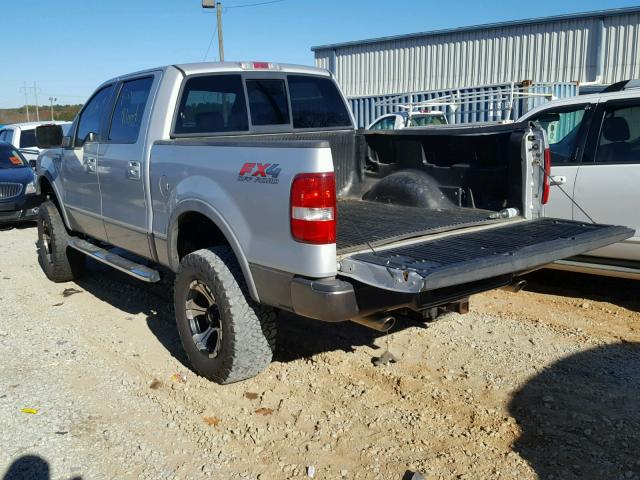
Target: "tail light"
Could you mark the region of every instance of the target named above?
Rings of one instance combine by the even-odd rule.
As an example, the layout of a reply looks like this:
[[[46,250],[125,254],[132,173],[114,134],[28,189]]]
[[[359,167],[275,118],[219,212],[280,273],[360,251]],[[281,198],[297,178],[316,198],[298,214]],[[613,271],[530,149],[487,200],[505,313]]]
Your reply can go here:
[[[549,196],[550,192],[550,187],[551,165],[551,152],[549,148],[546,148],[544,152],[544,177],[543,186],[542,203],[543,205],[548,203]]]
[[[292,237],[297,241],[314,244],[330,244],[336,242],[336,193],[335,176],[333,172],[325,173],[311,173],[299,174],[294,178],[291,189],[291,202],[290,220]]]

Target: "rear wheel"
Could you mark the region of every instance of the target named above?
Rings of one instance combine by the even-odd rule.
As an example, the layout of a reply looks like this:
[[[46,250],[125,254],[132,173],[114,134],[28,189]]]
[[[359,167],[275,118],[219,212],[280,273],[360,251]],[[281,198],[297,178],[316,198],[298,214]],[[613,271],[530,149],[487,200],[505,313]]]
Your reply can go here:
[[[175,281],[174,297],[177,326],[184,349],[194,369],[198,374],[222,384],[232,383],[255,376],[267,367],[271,361],[275,347],[276,328],[275,323],[276,312],[271,308],[256,303],[250,298],[239,266],[232,250],[226,246],[196,251],[185,256],[182,260]]]
[[[40,206],[37,220],[38,236],[38,250],[39,262],[47,277],[54,282],[67,282],[79,277],[84,271],[86,256],[68,246],[69,236],[59,211],[53,202],[47,200]]]

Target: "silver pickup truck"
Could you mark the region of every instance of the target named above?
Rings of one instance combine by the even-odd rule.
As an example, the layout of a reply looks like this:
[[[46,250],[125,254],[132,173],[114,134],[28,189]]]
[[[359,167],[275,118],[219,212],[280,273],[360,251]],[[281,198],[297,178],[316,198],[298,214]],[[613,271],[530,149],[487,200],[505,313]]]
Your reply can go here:
[[[183,346],[196,372],[219,383],[229,383],[255,376],[270,363],[274,347],[276,311],[285,310],[326,322],[354,321],[384,332],[398,313],[427,313],[435,307],[463,308],[470,294],[516,284],[518,275],[559,259],[597,248],[630,236],[631,229],[540,217],[540,212],[549,190],[549,157],[544,131],[530,123],[476,127],[453,126],[418,130],[357,132],[343,95],[329,72],[309,67],[255,62],[173,65],[107,80],[88,100],[64,138],[58,125],[38,128],[38,147],[47,148],[38,159],[38,190],[47,200],[41,206],[38,225],[38,258],[48,278],[56,282],[71,281],[82,273],[87,255],[149,283],[160,280],[159,265],[175,272],[174,296],[177,325]]]

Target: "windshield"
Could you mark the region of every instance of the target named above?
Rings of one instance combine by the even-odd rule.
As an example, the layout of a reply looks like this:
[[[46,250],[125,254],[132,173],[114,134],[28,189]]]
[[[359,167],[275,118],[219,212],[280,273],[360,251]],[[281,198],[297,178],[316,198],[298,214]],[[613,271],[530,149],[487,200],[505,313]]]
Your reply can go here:
[[[430,115],[412,115],[409,119],[407,126],[412,127],[420,127],[434,125],[442,125],[446,124],[446,120],[442,114]]]
[[[27,167],[28,164],[22,155],[13,147],[9,145],[0,145],[0,169],[19,168]]]

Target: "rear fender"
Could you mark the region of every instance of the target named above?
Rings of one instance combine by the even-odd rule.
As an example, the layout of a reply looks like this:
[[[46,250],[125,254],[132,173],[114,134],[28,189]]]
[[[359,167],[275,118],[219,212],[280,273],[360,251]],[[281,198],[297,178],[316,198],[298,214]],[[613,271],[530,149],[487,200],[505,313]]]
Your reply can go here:
[[[249,267],[249,263],[240,245],[240,243],[228,223],[223,217],[215,208],[203,201],[195,199],[189,199],[178,203],[172,212],[169,221],[169,226],[167,240],[167,251],[170,269],[177,271],[180,262],[178,252],[177,244],[178,238],[179,220],[182,215],[189,212],[195,212],[201,214],[206,217],[216,225],[226,238],[236,257],[243,273],[251,297],[257,302],[259,302],[259,298],[255,284]]]

